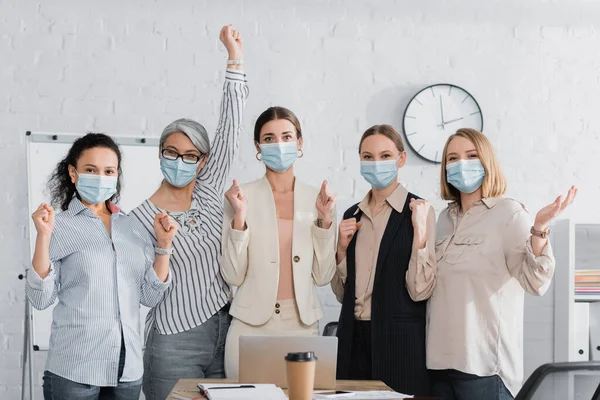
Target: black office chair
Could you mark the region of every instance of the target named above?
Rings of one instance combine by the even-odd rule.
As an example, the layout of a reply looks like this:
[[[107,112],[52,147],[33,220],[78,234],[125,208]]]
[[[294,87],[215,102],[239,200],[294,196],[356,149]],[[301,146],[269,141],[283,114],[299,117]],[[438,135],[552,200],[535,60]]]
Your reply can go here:
[[[545,364],[537,368],[526,381],[514,400],[563,400],[567,399],[594,400],[600,400],[600,362],[567,362],[563,363],[555,363]]]
[[[336,336],[338,323],[338,322],[333,321],[335,322],[331,322],[327,323],[325,327],[324,326],[323,336]]]

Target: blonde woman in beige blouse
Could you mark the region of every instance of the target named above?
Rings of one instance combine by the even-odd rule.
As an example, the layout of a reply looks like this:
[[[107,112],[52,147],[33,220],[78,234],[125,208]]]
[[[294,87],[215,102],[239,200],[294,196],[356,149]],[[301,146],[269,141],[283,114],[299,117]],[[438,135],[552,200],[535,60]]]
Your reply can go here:
[[[445,400],[469,400],[474,399],[499,400],[512,399],[520,388],[523,377],[523,312],[525,292],[539,296],[544,294],[548,288],[555,268],[555,262],[547,237],[549,224],[575,199],[577,188],[571,187],[565,200],[560,195],[555,201],[538,212],[532,226],[529,214],[521,203],[505,197],[506,184],[489,141],[482,133],[471,129],[461,129],[447,139],[442,158],[441,185],[442,198],[453,201],[438,217],[436,249],[437,259],[437,285],[428,305],[427,330],[427,365],[433,379],[433,394]]]

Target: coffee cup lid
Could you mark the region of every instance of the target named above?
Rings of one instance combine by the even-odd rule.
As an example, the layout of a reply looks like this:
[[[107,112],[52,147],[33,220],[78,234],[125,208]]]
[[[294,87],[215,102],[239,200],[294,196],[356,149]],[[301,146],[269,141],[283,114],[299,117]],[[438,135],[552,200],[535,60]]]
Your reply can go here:
[[[299,362],[303,362],[314,361],[318,360],[318,359],[313,351],[310,351],[306,352],[289,352],[285,358],[286,361]]]

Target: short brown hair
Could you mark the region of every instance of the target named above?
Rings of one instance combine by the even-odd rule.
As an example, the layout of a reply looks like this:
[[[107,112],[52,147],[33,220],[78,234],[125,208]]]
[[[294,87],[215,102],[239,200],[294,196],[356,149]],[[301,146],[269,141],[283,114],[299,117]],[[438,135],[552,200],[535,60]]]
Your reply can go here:
[[[441,196],[443,200],[460,201],[460,191],[447,182],[446,167],[447,163],[446,159],[449,144],[455,137],[462,137],[470,141],[474,144],[479,159],[484,167],[485,175],[481,188],[483,197],[497,197],[502,195],[506,192],[507,184],[499,165],[492,146],[488,138],[482,133],[476,130],[468,128],[463,128],[456,131],[456,133],[448,137],[443,152],[441,166]]]
[[[379,134],[385,136],[393,142],[400,153],[403,153],[405,150],[403,141],[398,131],[390,125],[382,124],[380,125],[375,125],[366,130],[362,136],[360,141],[358,150],[360,155],[361,148],[363,143],[366,138]]]
[[[266,110],[257,118],[254,129],[254,139],[256,143],[260,142],[260,132],[263,126],[267,123],[271,121],[281,119],[285,119],[292,123],[295,127],[298,140],[302,138],[301,126],[299,121],[295,114],[290,110],[286,108],[278,106],[270,107]]]

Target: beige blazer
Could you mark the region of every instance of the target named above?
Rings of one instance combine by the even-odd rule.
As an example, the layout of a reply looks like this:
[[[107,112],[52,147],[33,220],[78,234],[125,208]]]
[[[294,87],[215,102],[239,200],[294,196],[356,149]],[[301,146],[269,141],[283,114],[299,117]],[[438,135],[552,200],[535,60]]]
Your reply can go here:
[[[278,228],[274,198],[269,181],[264,177],[258,180],[241,186],[248,203],[247,220],[247,230],[240,231],[232,229],[233,209],[226,199],[223,231],[221,273],[227,283],[238,287],[230,309],[231,315],[250,325],[262,325],[269,320],[273,312],[277,299],[280,264],[279,257]],[[293,257],[293,278],[296,300],[302,322],[310,326],[324,316],[314,285],[321,286],[328,285],[336,272],[336,230],[335,209],[333,213],[333,222],[329,230],[318,228],[315,223],[317,216],[315,204],[318,193],[317,189],[296,180],[294,194],[294,217],[292,253]]]

